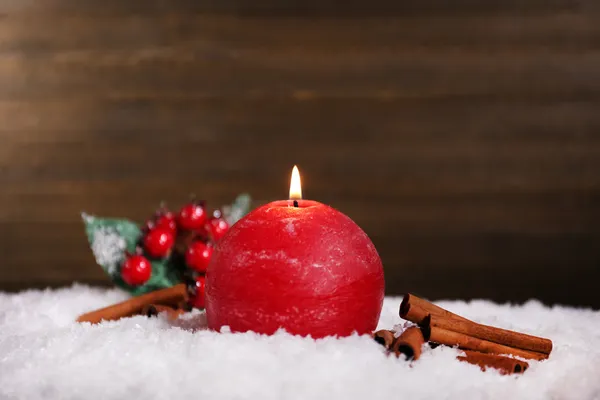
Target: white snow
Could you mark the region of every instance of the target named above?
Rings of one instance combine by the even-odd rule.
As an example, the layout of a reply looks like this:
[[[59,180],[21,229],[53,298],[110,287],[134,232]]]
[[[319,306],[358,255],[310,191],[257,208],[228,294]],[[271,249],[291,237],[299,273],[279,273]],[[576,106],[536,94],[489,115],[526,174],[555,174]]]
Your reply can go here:
[[[421,359],[413,364],[383,354],[382,348],[368,337],[330,338],[316,340],[291,336],[282,332],[270,337],[253,334],[214,333],[203,329],[206,317],[199,311],[171,323],[163,316],[155,318],[136,317],[94,326],[72,322],[79,314],[123,299],[127,295],[115,289],[105,290],[75,284],[72,288],[50,291],[28,291],[17,294],[0,294],[0,399],[262,399],[362,399],[575,399],[579,400],[600,399],[600,311],[560,307],[546,307],[534,300],[520,306],[499,305],[484,301],[464,302],[439,302],[443,307],[481,322],[551,338],[555,345],[550,360],[530,363],[530,367],[523,376],[502,376],[493,371],[483,373],[476,367],[455,361],[456,349],[443,348],[425,351]],[[390,328],[402,322],[398,316],[399,298],[386,298],[379,328]]]
[[[111,228],[104,227],[100,227],[94,231],[94,236],[91,245],[92,251],[96,260],[99,265],[107,266],[107,272],[112,275],[120,262],[123,260],[123,255],[126,248],[126,241],[117,231]]]

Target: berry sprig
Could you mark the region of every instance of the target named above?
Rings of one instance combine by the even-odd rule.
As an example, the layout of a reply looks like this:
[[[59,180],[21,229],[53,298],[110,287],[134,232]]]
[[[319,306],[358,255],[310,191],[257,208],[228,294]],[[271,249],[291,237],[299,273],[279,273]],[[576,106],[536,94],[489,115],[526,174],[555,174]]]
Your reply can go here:
[[[186,204],[177,212],[173,212],[163,205],[140,227],[126,219],[103,219],[83,214],[87,236],[97,262],[110,276],[116,284],[134,295],[138,295],[184,282],[192,282],[189,286],[191,291],[190,304],[198,308],[204,308],[205,274],[212,257],[215,246],[226,234],[230,226],[248,211],[250,203],[249,195],[242,195],[237,198],[233,205],[224,207],[225,215],[220,209],[209,214],[204,201],[192,201]]]
[[[225,234],[229,227],[218,210],[214,212],[212,217],[207,218],[206,201],[193,201],[184,205],[176,216],[163,205],[155,214],[153,218],[145,223],[139,249],[136,255],[127,255],[121,267],[121,278],[129,285],[136,286],[145,284],[151,277],[152,270],[150,261],[145,257],[156,259],[166,259],[170,257],[174,248],[178,233],[181,242],[183,238],[185,248],[184,257],[185,267],[189,269],[185,274],[196,282],[194,293],[191,301],[195,307],[203,308],[204,285],[197,282],[204,282],[204,275],[212,257],[213,247]],[[191,237],[192,241],[185,247],[185,241]]]

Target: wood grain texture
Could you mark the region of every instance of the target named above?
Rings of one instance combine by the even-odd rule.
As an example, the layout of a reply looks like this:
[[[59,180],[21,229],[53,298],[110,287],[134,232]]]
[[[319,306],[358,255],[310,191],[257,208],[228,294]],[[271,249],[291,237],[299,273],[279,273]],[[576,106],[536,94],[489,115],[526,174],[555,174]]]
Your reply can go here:
[[[216,205],[230,201],[238,192],[250,191],[258,204],[286,196],[290,166],[296,162],[302,168],[305,196],[333,205],[349,215],[371,236],[384,260],[388,293],[416,292],[428,298],[490,298],[501,301],[522,301],[534,297],[549,302],[600,307],[594,284],[600,277],[600,54],[600,8],[592,1],[413,1],[337,2],[262,1],[174,1],[0,0],[0,252],[0,290],[66,285],[74,280],[98,284],[108,283],[87,248],[79,215],[81,210],[108,216],[127,216],[142,222],[161,200],[178,207],[193,191]]]

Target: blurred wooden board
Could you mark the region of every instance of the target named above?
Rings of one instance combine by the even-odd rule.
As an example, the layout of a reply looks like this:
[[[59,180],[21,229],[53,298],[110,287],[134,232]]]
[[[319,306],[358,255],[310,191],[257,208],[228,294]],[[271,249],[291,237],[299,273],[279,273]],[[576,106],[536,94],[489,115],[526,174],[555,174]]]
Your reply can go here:
[[[194,191],[215,206],[229,201],[239,192],[249,191],[259,203],[285,197],[292,164],[302,167],[305,196],[333,205],[351,216],[373,239],[385,263],[388,294],[413,291],[430,298],[455,297],[520,301],[533,297],[546,301],[600,307],[594,284],[599,278],[600,250],[600,8],[591,1],[498,1],[350,2],[342,6],[330,2],[220,1],[133,1],[49,0],[44,2],[0,0],[0,252],[0,289],[63,285],[71,282],[108,283],[87,249],[79,211],[144,220],[162,199],[177,207]]]

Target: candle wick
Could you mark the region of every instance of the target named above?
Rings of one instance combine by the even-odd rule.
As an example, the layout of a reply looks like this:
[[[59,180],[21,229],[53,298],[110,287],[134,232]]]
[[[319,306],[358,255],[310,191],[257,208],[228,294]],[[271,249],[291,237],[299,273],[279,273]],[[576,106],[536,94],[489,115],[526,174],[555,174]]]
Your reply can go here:
[[[296,200],[293,201],[293,206],[297,208],[299,207],[298,201]]]

